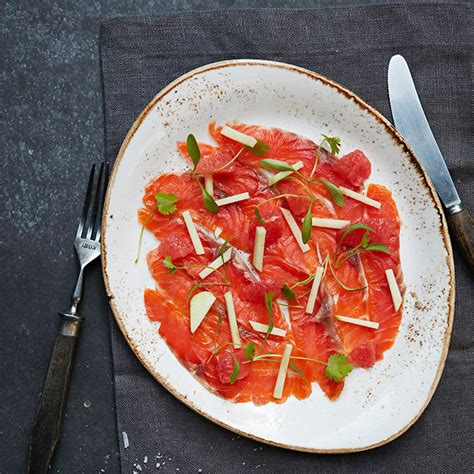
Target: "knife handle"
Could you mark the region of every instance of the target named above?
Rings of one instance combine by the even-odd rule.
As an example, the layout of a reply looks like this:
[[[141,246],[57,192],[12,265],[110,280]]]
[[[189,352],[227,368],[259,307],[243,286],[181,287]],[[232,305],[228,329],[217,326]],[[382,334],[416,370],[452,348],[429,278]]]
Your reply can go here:
[[[54,345],[46,377],[37,412],[34,420],[30,437],[27,473],[43,474],[47,472],[56,446],[60,438],[65,409],[78,338],[78,332],[82,322],[82,318],[60,312],[61,324]]]
[[[472,271],[474,271],[474,219],[467,209],[463,209],[462,211],[448,216],[448,222],[455,237],[460,246],[462,252]]]

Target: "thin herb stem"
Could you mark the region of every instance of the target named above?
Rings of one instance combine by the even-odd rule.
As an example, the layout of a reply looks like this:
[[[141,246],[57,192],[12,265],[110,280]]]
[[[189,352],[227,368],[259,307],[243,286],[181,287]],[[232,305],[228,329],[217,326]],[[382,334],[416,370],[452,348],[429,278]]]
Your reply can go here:
[[[313,201],[317,201],[317,200],[313,192],[300,180],[293,176],[289,176],[285,179],[289,180],[294,181],[300,184],[306,191],[309,195]]]
[[[263,354],[257,356],[252,359],[252,361],[266,360],[266,358],[281,358],[283,354]],[[326,366],[328,365],[327,363],[317,359],[299,356],[291,356],[290,359],[301,360],[303,360],[318,363]]]
[[[221,283],[217,282],[210,282],[208,283],[197,283],[192,286],[188,292],[187,297],[187,303],[189,303],[190,298],[192,294],[196,289],[200,287],[215,286],[232,286],[230,282],[225,282]]]
[[[304,308],[304,306],[296,305],[292,305],[284,303],[277,301],[277,304],[280,306],[284,306],[290,308]]]
[[[214,267],[206,265],[190,265],[188,266],[174,266],[174,269],[178,270],[183,269],[211,269],[217,273],[227,285],[231,286],[231,283],[227,277],[222,274],[222,272]],[[209,282],[208,285],[210,284]]]
[[[149,221],[153,213],[157,208],[157,204],[155,204],[149,212],[144,221],[140,232],[138,246],[137,256],[134,263],[137,264],[139,260],[141,252],[143,236],[145,228]]]
[[[340,286],[347,291],[358,291],[363,290],[367,288],[367,286],[354,288],[349,287],[342,283],[337,276],[336,273],[332,267],[333,266],[329,264],[329,268],[330,268],[332,274]]]
[[[199,174],[205,175],[209,175],[223,171],[225,169],[233,163],[240,155],[244,149],[245,147],[243,146],[231,160],[219,168],[207,172],[203,172]]]
[[[308,284],[309,283],[314,279],[315,275],[315,274],[311,275],[306,279],[298,282],[293,283],[290,287],[291,288],[293,288],[297,286],[304,285]]]
[[[307,199],[307,197],[306,196],[288,193],[284,193],[286,194],[282,194],[275,196],[272,197],[263,201],[257,205],[256,206],[257,208],[273,200],[285,197],[289,197],[302,198]]]
[[[316,170],[317,166],[319,162],[320,154],[320,150],[323,144],[325,143],[326,139],[325,137],[319,145],[318,145],[315,158],[315,162],[312,170],[310,174],[310,178],[312,178]]]
[[[233,345],[233,342],[227,342],[220,345],[212,352],[210,356],[206,362],[207,365],[213,357],[225,347],[229,345]]]

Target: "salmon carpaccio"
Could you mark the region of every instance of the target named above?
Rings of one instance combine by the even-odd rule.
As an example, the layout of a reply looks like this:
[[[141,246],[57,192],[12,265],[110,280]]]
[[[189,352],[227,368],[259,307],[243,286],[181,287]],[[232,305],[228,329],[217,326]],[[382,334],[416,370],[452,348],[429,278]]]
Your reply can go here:
[[[315,179],[322,178],[360,193],[371,172],[371,164],[363,152],[356,150],[341,157],[334,156],[310,140],[280,129],[232,123],[231,127],[268,144],[268,153],[263,157],[255,155],[239,143],[220,134],[220,128],[211,123],[209,129],[214,145],[199,143],[201,158],[195,171],[199,176],[227,165],[241,150],[237,159],[222,170],[212,174],[214,200],[248,191],[250,199],[224,206],[215,215],[204,208],[200,187],[190,172],[162,174],[147,185],[138,220],[159,239],[159,245],[147,255],[147,262],[157,287],[145,289],[144,298],[148,318],[160,323],[158,331],[180,362],[209,389],[225,398],[236,402],[281,403],[291,396],[301,399],[309,397],[316,382],[328,398],[337,399],[345,382],[330,380],[325,373],[325,365],[297,357],[326,361],[333,353],[345,354],[354,367],[371,368],[394,343],[401,320],[402,309],[395,311],[385,273],[386,269],[393,269],[403,297],[403,280],[399,255],[400,220],[391,192],[381,185],[369,184],[365,194],[381,204],[379,210],[346,196],[342,207],[336,206],[325,186]],[[297,299],[286,302],[281,292],[283,286],[304,281],[328,260],[332,262],[344,229],[313,227],[308,252],[302,252],[281,212],[281,207],[290,210],[297,222],[301,222],[308,210],[308,189],[316,197],[311,213],[315,217],[349,220],[351,224],[362,223],[372,227],[371,242],[383,243],[391,253],[367,251],[347,259],[333,272],[326,270],[320,285],[314,309],[311,313],[305,312],[311,283],[293,286]],[[278,359],[248,362],[243,349],[250,341],[255,344],[258,353],[282,354],[285,344],[292,343],[292,362],[286,376],[282,399],[272,398],[279,367]],[[303,167],[298,171],[308,179],[318,154],[318,164],[310,183],[292,179],[284,179],[272,186],[268,185],[269,171],[262,168],[259,162],[266,157],[293,164],[301,160]],[[196,291],[211,291],[217,300],[194,334],[190,332],[189,295],[196,283],[202,284]],[[252,257],[257,221],[254,209],[257,204],[265,223],[266,237],[262,272],[251,272],[235,254]],[[225,240],[231,244],[233,256],[221,269],[232,286],[223,285],[222,276],[215,271],[203,280],[198,276],[200,268],[217,258]],[[265,295],[268,291],[275,294],[273,325],[286,331],[285,338],[254,331],[249,321],[269,324],[269,314],[265,305]],[[233,348],[224,297],[226,291],[232,292],[242,348]],[[157,192],[175,194],[178,198],[176,211],[169,215],[162,215],[155,209]],[[203,245],[205,254],[197,256],[181,214],[189,210]],[[379,322],[379,329],[373,329],[339,321],[335,314]],[[347,235],[338,252],[343,252],[359,243],[365,230],[357,230]],[[162,263],[168,256],[179,269],[172,276]],[[185,143],[177,143],[183,158],[190,162]],[[240,366],[238,377],[231,382],[236,360]],[[348,291],[339,282],[347,287],[360,289]]]

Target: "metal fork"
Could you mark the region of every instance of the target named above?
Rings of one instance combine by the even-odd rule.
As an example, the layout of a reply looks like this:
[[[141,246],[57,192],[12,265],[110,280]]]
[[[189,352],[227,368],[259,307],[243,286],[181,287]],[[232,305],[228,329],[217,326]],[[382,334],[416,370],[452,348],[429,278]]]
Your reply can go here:
[[[83,290],[84,271],[87,265],[100,256],[101,251],[100,246],[101,224],[102,211],[109,173],[109,163],[101,163],[98,173],[94,164],[91,170],[83,210],[75,236],[74,245],[80,265],[79,273],[71,297],[70,307],[65,311],[59,313],[60,319],[60,324],[56,338],[37,412],[34,420],[30,437],[27,473],[43,473],[47,471],[55,449],[60,438],[70,379],[79,332],[83,319],[78,313],[78,308],[82,298]]]

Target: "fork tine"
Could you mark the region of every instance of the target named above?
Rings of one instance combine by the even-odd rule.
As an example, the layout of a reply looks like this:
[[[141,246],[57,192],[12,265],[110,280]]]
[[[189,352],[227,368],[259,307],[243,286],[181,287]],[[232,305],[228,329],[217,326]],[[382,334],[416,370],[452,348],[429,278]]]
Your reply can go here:
[[[82,215],[77,228],[76,234],[76,238],[82,237],[84,226],[86,222],[93,188],[94,177],[95,173],[95,164],[93,164],[91,170],[89,177],[87,190],[84,202]]]
[[[95,241],[99,241],[101,234],[101,229],[102,215],[105,198],[105,194],[106,194],[109,176],[110,165],[109,161],[105,163],[105,168],[103,186],[101,189],[101,193],[99,202],[99,206],[98,219],[97,228],[95,237]]]
[[[100,190],[104,169],[104,163],[102,163],[99,170],[99,173],[95,188],[94,198],[92,206],[92,210],[88,217],[88,221],[85,238],[92,239],[92,236],[95,225],[99,204]]]

